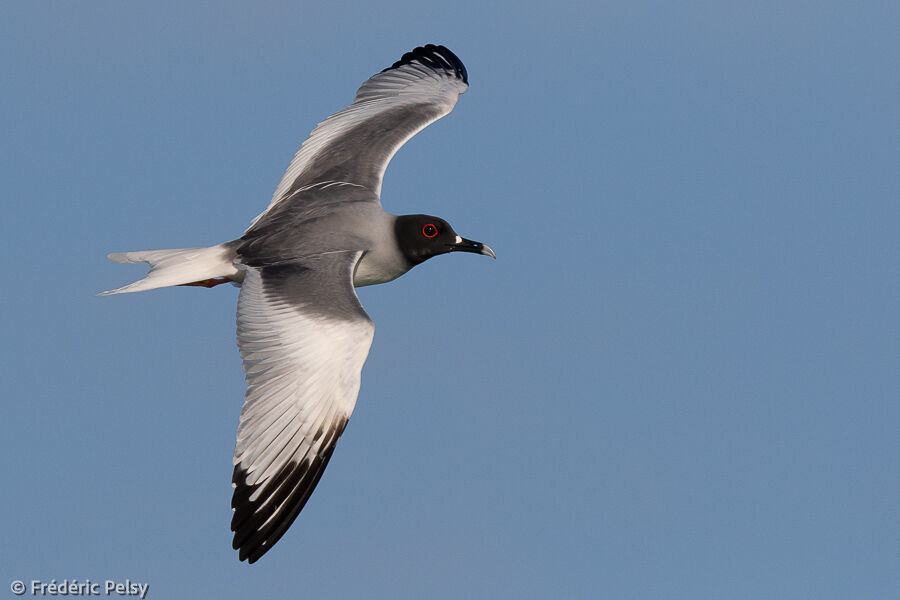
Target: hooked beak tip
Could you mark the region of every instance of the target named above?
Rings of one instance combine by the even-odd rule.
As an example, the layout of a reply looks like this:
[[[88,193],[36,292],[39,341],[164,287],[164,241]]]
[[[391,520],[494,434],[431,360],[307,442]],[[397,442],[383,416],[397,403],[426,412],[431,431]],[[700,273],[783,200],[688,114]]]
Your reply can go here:
[[[496,259],[496,255],[491,247],[486,244],[458,237],[458,242],[449,246],[449,251],[458,251],[481,254]]]

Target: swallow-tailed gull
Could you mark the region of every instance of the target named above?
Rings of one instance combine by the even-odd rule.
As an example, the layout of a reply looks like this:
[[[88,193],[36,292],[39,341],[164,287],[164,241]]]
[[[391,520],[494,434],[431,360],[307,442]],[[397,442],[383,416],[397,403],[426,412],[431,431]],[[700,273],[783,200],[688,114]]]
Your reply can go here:
[[[118,294],[178,285],[211,287],[229,281],[241,286],[237,308],[237,338],[247,384],[233,459],[233,545],[241,559],[254,563],[280,539],[312,494],[353,411],[360,386],[360,374],[373,338],[373,324],[361,305],[353,288],[391,281],[433,256],[456,251],[495,256],[490,246],[460,237],[443,218],[421,214],[396,216],[381,209],[380,196],[383,174],[394,153],[417,132],[449,113],[468,86],[465,65],[448,48],[429,44],[404,54],[398,62],[362,83],[352,104],[318,124],[291,161],[271,201],[240,238],[211,247],[113,253],[108,258],[121,263],[150,263],[150,272],[144,279],[103,294]]]

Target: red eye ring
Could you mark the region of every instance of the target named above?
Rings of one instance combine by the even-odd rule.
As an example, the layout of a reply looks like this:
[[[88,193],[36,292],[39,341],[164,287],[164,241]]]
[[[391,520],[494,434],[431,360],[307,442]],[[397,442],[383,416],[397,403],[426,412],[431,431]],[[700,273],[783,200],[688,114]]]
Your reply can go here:
[[[422,234],[427,238],[433,238],[437,236],[439,232],[437,227],[433,223],[429,223],[424,225],[422,229]]]

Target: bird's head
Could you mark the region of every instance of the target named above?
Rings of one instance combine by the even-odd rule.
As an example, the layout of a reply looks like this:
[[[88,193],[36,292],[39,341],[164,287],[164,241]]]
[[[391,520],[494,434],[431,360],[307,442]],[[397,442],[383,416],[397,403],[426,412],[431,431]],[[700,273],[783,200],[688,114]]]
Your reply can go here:
[[[438,217],[418,214],[398,216],[394,227],[398,244],[405,257],[415,266],[434,256],[455,251],[475,253],[496,258],[495,253],[488,245],[463,238],[457,234],[451,226],[445,220]]]

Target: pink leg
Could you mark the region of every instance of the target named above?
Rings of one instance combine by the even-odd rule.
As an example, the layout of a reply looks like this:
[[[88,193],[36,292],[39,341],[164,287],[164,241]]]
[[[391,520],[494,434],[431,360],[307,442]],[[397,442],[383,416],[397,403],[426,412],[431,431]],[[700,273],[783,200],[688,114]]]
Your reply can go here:
[[[202,287],[211,288],[217,285],[227,283],[231,281],[231,279],[224,277],[218,277],[214,278],[182,284],[177,284],[183,286],[198,286]]]

